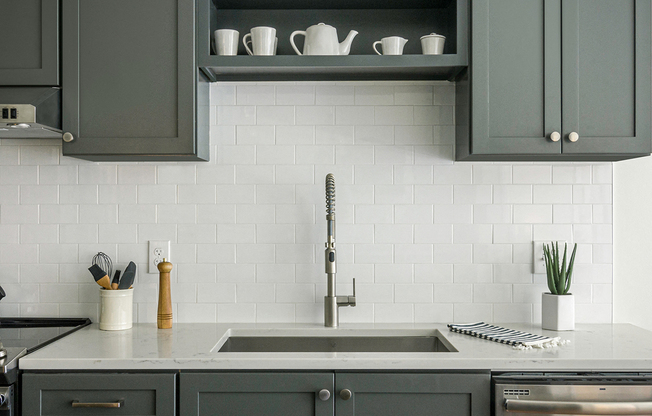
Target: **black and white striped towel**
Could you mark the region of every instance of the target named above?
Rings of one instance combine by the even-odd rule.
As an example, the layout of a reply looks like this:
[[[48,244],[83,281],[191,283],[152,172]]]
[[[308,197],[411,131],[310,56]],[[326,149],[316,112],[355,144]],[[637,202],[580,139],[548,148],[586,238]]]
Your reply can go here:
[[[561,340],[558,336],[554,338],[506,328],[481,322],[462,324],[448,324],[449,330],[455,332],[510,345],[517,349],[546,348],[551,348],[570,343],[570,340]]]

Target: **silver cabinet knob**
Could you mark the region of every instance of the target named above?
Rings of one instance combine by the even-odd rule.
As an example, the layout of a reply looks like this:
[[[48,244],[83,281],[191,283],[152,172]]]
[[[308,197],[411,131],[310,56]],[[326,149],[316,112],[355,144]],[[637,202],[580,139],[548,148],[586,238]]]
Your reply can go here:
[[[68,143],[74,141],[74,137],[72,133],[68,132],[67,132],[63,134],[63,141]]]
[[[323,389],[319,391],[318,395],[321,401],[327,401],[330,397],[331,394],[329,390],[327,389]]]
[[[568,140],[571,142],[577,142],[579,140],[579,136],[578,133],[574,132],[571,132],[568,136]]]
[[[551,141],[556,142],[560,140],[561,138],[560,132],[554,131],[550,134],[550,137]]]
[[[340,391],[340,397],[344,400],[349,400],[352,396],[352,392],[348,389],[344,389]]]

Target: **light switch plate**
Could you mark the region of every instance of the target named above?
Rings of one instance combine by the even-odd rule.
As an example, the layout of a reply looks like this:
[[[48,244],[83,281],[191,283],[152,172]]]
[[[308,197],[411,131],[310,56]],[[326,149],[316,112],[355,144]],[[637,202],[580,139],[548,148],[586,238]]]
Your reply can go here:
[[[543,251],[543,244],[550,244],[552,241],[533,241],[533,273],[538,274],[546,274],[546,269]],[[561,251],[563,254],[563,246],[567,241],[557,240],[559,241],[553,241],[554,243],[558,243]]]
[[[159,273],[157,266],[164,258],[168,261],[171,261],[170,254],[170,240],[166,241],[149,241],[148,258],[148,273],[151,274]]]

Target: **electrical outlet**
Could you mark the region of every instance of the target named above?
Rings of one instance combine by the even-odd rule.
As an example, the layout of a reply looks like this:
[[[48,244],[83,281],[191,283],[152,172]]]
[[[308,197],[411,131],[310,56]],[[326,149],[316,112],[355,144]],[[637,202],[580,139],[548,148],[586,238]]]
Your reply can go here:
[[[538,274],[546,274],[546,269],[543,250],[543,244],[550,244],[552,241],[533,241],[533,273]],[[557,241],[553,241],[554,243],[558,243],[561,251],[563,254],[563,247],[566,241],[559,240]]]
[[[148,273],[152,274],[159,273],[157,266],[164,258],[168,261],[171,261],[170,254],[170,241],[149,241],[148,260]]]

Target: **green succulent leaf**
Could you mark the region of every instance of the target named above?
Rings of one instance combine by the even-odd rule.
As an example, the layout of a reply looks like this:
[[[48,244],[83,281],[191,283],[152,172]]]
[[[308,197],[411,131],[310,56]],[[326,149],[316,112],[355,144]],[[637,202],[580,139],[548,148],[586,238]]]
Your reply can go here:
[[[546,267],[547,280],[548,288],[552,294],[561,295],[567,294],[570,291],[573,268],[577,249],[577,244],[575,244],[569,259],[568,256],[568,245],[564,244],[563,256],[561,256],[561,251],[557,242],[550,242],[552,243],[543,245],[544,259]]]

